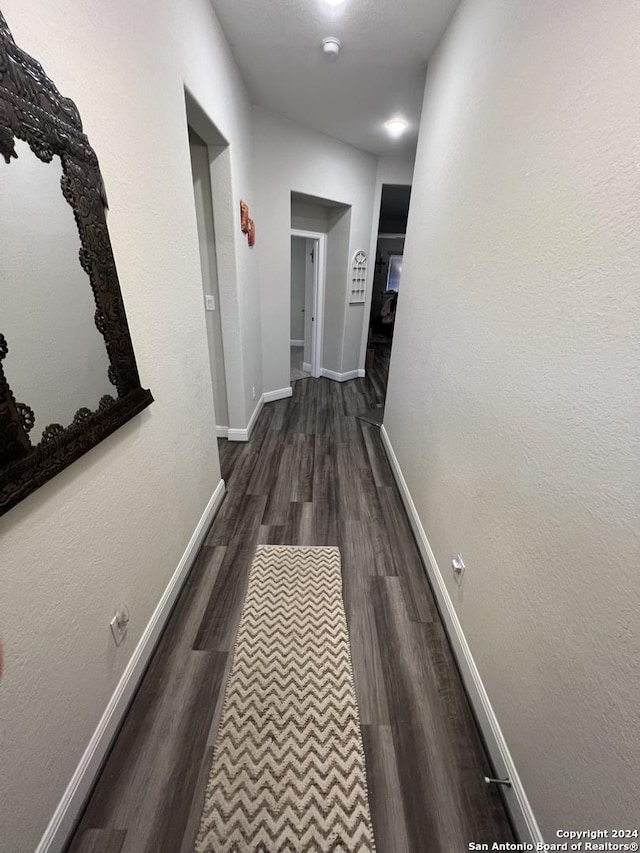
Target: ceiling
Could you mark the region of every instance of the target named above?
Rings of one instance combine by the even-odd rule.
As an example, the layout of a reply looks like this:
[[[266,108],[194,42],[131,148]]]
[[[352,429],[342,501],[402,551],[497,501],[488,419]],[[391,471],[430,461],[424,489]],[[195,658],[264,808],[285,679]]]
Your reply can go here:
[[[254,103],[273,113],[295,121],[375,154],[413,154],[415,150],[427,62],[453,14],[459,0],[346,0],[337,6],[330,6],[323,0],[211,0]],[[410,123],[401,139],[391,139],[384,128],[384,121],[399,115]],[[338,60],[329,60],[322,54],[321,41],[326,36],[337,36],[343,45]]]

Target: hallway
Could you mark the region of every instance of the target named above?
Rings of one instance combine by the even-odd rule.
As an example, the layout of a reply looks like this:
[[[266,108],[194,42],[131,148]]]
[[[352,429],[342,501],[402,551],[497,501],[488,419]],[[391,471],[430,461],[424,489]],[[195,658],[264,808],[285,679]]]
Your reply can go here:
[[[0,15],[0,196],[5,200],[0,290],[0,853],[192,853],[256,544],[315,543],[342,552],[331,600],[350,630],[354,678],[348,686],[351,721],[357,691],[364,745],[358,745],[358,804],[363,805],[364,752],[377,849],[391,853],[461,853],[480,843],[514,838],[536,850],[561,840],[566,828],[629,831],[637,844],[640,779],[640,376],[638,350],[640,251],[640,3],[517,0],[245,0],[117,0],[113,3],[3,0]],[[259,792],[276,803],[277,823],[287,807],[312,815],[302,787],[281,801],[260,765]],[[343,728],[321,704],[314,717],[341,733],[317,778],[348,754]],[[278,687],[251,653],[246,706],[257,705],[259,682]],[[259,728],[288,725],[279,697]],[[272,573],[289,608],[296,601],[279,566]],[[296,714],[327,690],[305,687]],[[291,343],[297,370],[310,365],[313,377],[291,377]],[[309,621],[323,638],[314,592]],[[271,627],[264,632],[270,658],[277,648]],[[492,768],[501,788],[484,784]]]
[[[122,727],[70,847],[68,853],[192,853],[250,563],[257,543],[339,545],[342,556],[344,591],[366,758],[371,807],[378,852],[391,853],[465,850],[470,841],[513,840],[500,795],[482,781],[489,768],[376,427],[355,416],[383,403],[388,363],[383,353],[366,378],[340,384],[326,379],[309,379],[295,383],[293,398],[266,405],[248,444],[220,441],[222,473],[229,490]]]

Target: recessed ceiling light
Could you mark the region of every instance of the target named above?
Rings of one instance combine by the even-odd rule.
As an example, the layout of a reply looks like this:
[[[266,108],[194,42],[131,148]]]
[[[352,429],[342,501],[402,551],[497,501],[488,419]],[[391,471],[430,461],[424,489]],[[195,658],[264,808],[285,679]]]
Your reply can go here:
[[[404,120],[399,118],[389,120],[384,124],[389,134],[393,137],[398,137],[405,131],[409,124]]]
[[[325,0],[326,3],[331,6],[335,6],[339,5],[344,1],[342,0]]]

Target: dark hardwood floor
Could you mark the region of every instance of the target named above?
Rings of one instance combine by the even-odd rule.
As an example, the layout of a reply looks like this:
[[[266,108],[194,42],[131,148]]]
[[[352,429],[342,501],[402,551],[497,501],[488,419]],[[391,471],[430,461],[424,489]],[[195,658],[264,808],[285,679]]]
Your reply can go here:
[[[341,384],[323,378],[296,381],[292,399],[266,404],[248,444],[220,442],[220,457],[228,493],[180,597],[106,763],[69,848],[69,853],[192,853],[235,636],[256,543],[339,545],[342,553],[345,604],[349,624],[356,689],[359,700],[374,829],[379,853],[424,853],[467,850],[469,842],[514,840],[499,793],[482,781],[490,770],[377,429],[355,416],[384,402],[389,349],[381,347],[368,377]]]

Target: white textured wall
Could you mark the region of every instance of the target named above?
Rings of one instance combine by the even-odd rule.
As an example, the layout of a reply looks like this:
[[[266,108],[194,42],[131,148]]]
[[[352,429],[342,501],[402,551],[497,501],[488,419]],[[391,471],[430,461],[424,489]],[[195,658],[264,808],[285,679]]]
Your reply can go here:
[[[34,155],[26,142],[15,140],[18,157],[9,164],[0,163],[0,233],[2,241],[0,255],[0,331],[6,339],[9,352],[3,363],[3,369],[17,401],[29,405],[35,414],[35,424],[29,435],[32,443],[37,445],[46,426],[57,423],[68,426],[81,406],[97,410],[101,397],[107,394],[117,396],[108,378],[109,361],[104,340],[93,322],[96,308],[89,278],[79,264],[80,241],[72,209],[61,193],[62,166],[58,156],[47,165]]]
[[[314,203],[291,199],[291,226],[293,229],[314,231],[324,233],[328,232],[328,219],[331,208]]]
[[[291,191],[331,200],[352,207],[351,224],[348,245],[350,254],[369,246],[377,161],[375,157],[350,146],[254,108],[252,129],[254,149],[257,239],[260,243],[260,287],[262,307],[264,390],[276,390],[289,385],[289,307],[291,200]],[[358,343],[361,338],[364,314],[363,306],[347,306],[347,282],[350,271],[347,263],[342,274],[342,300],[339,319],[341,348],[338,360],[344,371],[358,368]]]
[[[638,343],[640,259],[640,4],[599,0],[463,0],[428,74],[406,245],[385,423],[492,702],[541,827],[550,842],[559,828],[637,828],[640,784],[640,630],[640,536],[640,371]],[[468,567],[461,591],[453,582],[449,559],[460,550]]]
[[[241,198],[248,203],[253,217],[252,146],[251,108],[247,93],[211,4],[205,0],[181,0],[177,4],[162,0],[169,10],[169,27],[173,30],[174,70],[183,77],[173,77],[173,84],[182,90],[184,85],[229,145],[211,164],[211,174],[216,235],[216,248],[219,290],[221,305],[230,428],[245,428],[256,405],[251,391],[255,387],[257,401],[263,391],[260,304],[258,285],[258,247],[250,248],[240,229],[239,206]],[[160,10],[148,0],[136,0],[148,13],[158,18]]]
[[[350,284],[352,254],[349,241],[353,219],[353,208],[336,208],[329,211],[326,250],[323,327],[322,367],[338,373],[354,370],[358,367],[357,352],[355,352],[361,332],[363,314],[361,305],[349,305],[345,284]]]
[[[0,850],[4,853],[31,853],[40,838],[173,571],[219,479],[198,245],[183,88],[185,82],[230,144],[234,212],[239,198],[249,194],[250,115],[247,97],[208,0],[114,0],[109,4],[88,0],[80,10],[73,0],[3,0],[2,9],[18,43],[37,57],[63,93],[76,99],[88,136],[98,154],[110,202],[108,222],[142,382],[154,392],[156,403],[0,519],[0,631],[5,643],[5,672],[0,685]],[[243,376],[259,386],[260,332],[254,255],[241,237],[236,245],[232,236],[239,232],[237,218],[231,224],[222,265],[221,284],[231,291],[229,266],[237,267],[242,289],[234,322],[241,338]],[[130,605],[131,623],[126,641],[116,649],[108,622],[121,601]],[[250,398],[242,391],[241,407],[250,409]]]

